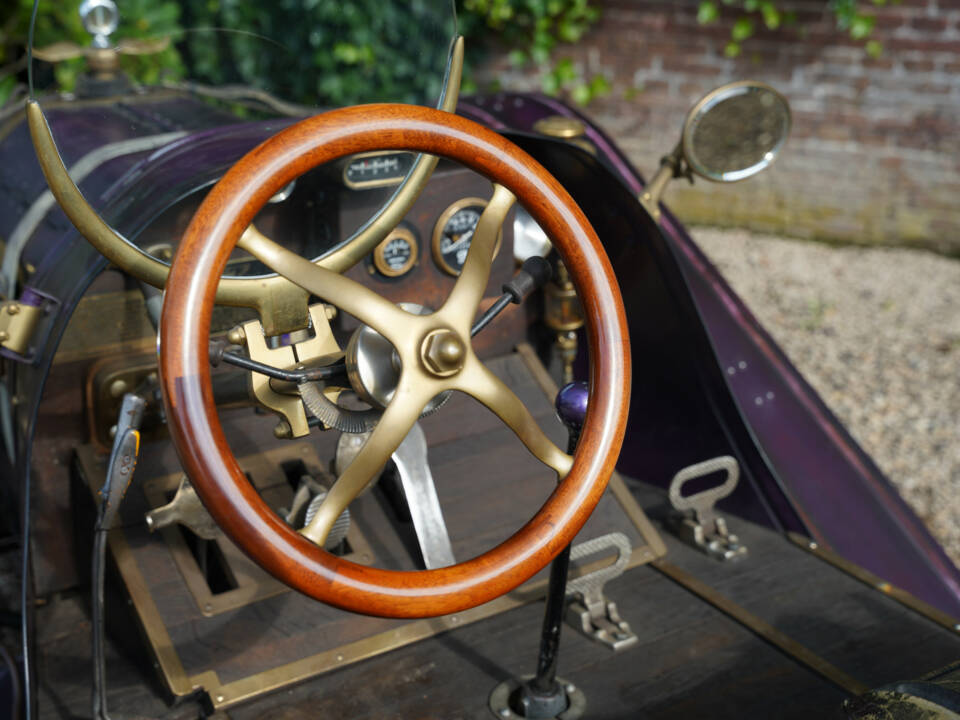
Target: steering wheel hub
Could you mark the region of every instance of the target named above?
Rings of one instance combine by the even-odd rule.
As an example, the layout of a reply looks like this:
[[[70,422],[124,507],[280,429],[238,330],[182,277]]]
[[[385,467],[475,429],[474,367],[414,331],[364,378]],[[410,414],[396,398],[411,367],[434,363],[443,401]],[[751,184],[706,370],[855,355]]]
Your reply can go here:
[[[466,347],[455,331],[447,328],[438,328],[428,333],[420,344],[420,358],[425,370],[437,377],[450,377],[458,373],[463,367],[466,356]]]

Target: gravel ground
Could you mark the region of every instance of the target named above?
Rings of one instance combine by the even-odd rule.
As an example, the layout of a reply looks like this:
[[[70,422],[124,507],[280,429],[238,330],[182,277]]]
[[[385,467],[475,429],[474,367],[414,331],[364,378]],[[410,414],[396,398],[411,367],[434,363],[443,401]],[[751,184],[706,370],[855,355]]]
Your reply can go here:
[[[960,565],[960,261],[915,250],[841,247],[755,235],[742,231],[697,228],[693,233],[698,243],[833,411],[898,488],[901,494],[945,547],[954,562]]]

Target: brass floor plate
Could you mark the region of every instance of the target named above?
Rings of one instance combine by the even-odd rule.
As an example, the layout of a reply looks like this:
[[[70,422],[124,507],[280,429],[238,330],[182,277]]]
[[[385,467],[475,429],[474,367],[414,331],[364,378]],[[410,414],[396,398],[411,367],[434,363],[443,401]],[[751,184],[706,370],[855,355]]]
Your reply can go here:
[[[143,521],[144,512],[167,502],[181,474],[172,450],[165,445],[145,450],[122,512],[123,526],[110,533],[110,548],[167,687],[175,697],[205,690],[214,709],[224,709],[260,695],[539,599],[546,592],[546,570],[508,595],[469,611],[434,619],[402,621],[360,616],[331,608],[289,590],[255,566],[226,537],[216,542],[232,586],[214,593],[178,527],[151,536]],[[430,462],[457,559],[467,559],[508,538],[552,492],[556,477],[531,457],[519,441],[490,413],[465,396],[454,395],[443,411],[421,421],[430,446]],[[269,503],[283,503],[270,495],[292,492],[283,467],[300,462],[310,472],[333,453],[335,433],[316,433],[303,440],[278,443],[271,435],[272,420],[245,411],[232,411],[232,435],[241,465]],[[381,492],[370,492],[350,505],[354,529],[348,539],[356,561],[398,569],[416,569],[419,559],[412,547],[411,530]],[[629,568],[649,562],[665,554],[665,545],[620,478],[615,475],[605,496],[576,540],[580,541],[618,530],[627,534],[633,547]],[[513,388],[555,442],[563,443],[564,431],[554,416],[550,381],[533,354],[523,347],[520,352],[488,362],[491,369]],[[98,487],[103,477],[103,460],[90,446],[77,451],[81,471],[91,487]],[[607,558],[590,558],[592,562],[571,569],[572,578],[610,562]],[[253,438],[267,438],[258,449]]]

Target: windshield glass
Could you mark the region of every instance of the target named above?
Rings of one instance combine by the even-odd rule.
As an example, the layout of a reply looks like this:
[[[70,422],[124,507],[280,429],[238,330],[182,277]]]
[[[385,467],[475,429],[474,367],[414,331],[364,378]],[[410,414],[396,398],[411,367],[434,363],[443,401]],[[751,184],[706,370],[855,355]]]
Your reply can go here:
[[[37,4],[30,75],[31,95],[40,102],[65,167],[92,207],[125,238],[165,261],[210,186],[247,151],[296,120],[334,107],[373,102],[400,102],[436,106],[441,103],[457,24],[452,0],[383,3],[377,0],[272,2],[185,0],[96,0],[42,1]],[[379,213],[410,173],[417,158],[406,152],[346,160],[335,167],[317,168],[274,197],[257,218],[258,229],[307,257],[319,257],[345,242]],[[369,213],[346,226],[331,209],[335,194],[347,188],[365,190]],[[266,272],[260,263],[246,262],[240,252],[231,263],[230,274],[248,275]]]

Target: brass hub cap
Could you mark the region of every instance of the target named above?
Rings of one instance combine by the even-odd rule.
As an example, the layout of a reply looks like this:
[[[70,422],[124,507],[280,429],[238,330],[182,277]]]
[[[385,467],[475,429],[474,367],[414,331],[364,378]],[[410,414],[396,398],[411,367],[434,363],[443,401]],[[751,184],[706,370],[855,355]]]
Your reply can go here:
[[[420,347],[420,356],[422,364],[427,371],[438,377],[449,377],[457,373],[462,369],[466,355],[466,348],[454,330],[440,328],[432,331],[425,336]]]

